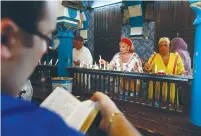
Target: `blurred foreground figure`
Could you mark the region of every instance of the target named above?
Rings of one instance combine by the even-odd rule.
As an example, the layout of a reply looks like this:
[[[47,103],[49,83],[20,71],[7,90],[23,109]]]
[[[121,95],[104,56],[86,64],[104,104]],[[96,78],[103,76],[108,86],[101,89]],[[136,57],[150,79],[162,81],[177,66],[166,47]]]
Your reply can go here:
[[[58,42],[54,42],[51,36],[52,32],[55,30],[57,13],[60,2],[54,1],[2,1],[1,4],[2,9],[1,26],[1,91],[1,122],[2,136],[41,136],[80,136],[84,135],[66,125],[62,118],[57,115],[57,114],[26,101],[15,98],[19,95],[20,90],[31,74],[44,53],[47,51],[47,45],[51,45],[52,49],[57,46]],[[110,136],[117,136],[122,133],[126,136],[140,135],[135,129],[120,112],[116,106],[109,97],[101,93],[95,93],[92,99],[95,101],[99,101],[100,105],[100,109],[102,116],[102,121],[101,126]]]

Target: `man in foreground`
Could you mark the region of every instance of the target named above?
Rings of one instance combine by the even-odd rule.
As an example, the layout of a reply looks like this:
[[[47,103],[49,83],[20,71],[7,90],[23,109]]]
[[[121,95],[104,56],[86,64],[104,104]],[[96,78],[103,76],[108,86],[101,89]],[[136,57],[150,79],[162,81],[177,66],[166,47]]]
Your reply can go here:
[[[55,1],[3,1],[1,3],[2,7],[1,30],[1,102],[1,124],[2,136],[30,136],[82,136],[82,134],[67,126],[61,118],[56,114],[44,108],[39,107],[36,105],[16,98],[21,88],[36,66],[38,62],[47,49],[47,45],[51,45],[52,41],[50,37],[47,37],[55,30],[57,11],[59,6],[59,2]],[[102,116],[101,128],[105,130],[110,136],[117,136],[123,134],[125,135],[123,136],[140,135],[132,126],[111,100],[105,95],[99,92],[96,92],[91,99],[100,103],[100,109]]]

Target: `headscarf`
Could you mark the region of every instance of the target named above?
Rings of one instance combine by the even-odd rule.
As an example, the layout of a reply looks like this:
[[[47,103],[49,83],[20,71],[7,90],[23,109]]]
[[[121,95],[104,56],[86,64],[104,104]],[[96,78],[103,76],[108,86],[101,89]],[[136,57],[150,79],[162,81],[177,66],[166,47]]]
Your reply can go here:
[[[171,46],[172,46],[171,48],[173,52],[177,52],[180,56],[184,64],[185,70],[189,72],[188,73],[192,74],[191,73],[191,59],[188,51],[187,50],[187,46],[188,46],[185,41],[181,38],[177,37],[179,38],[175,38],[171,40]]]
[[[121,39],[121,43],[122,42],[128,45],[130,48],[129,52],[133,53],[134,51],[134,47],[131,40],[129,38],[125,38],[125,37]]]
[[[168,37],[163,37],[159,39],[158,45],[160,45],[160,42],[165,41],[166,41],[168,45],[170,45],[170,41]]]

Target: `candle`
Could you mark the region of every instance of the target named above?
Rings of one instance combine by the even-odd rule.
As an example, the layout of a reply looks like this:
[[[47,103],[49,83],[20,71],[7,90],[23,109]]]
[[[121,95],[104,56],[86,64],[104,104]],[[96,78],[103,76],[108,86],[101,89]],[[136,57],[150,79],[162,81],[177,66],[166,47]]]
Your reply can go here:
[[[95,61],[95,69],[99,69],[98,65],[97,65]]]
[[[101,55],[99,55],[99,67],[101,70]]]
[[[157,65],[155,65],[155,73],[157,73]]]
[[[80,69],[82,67],[82,63],[80,61],[80,67],[79,65]]]
[[[94,67],[96,70],[97,66],[96,62],[95,61]]]
[[[46,61],[44,61],[44,65],[46,65]]]
[[[57,65],[58,61],[58,60],[57,58],[55,65]]]
[[[39,59],[39,64],[40,66],[41,62]]]
[[[106,70],[106,65],[104,61],[104,70]]]
[[[107,65],[107,70],[110,70],[110,66],[108,62]]]
[[[82,67],[86,67],[84,66],[85,64],[85,62],[83,60],[82,65]]]
[[[49,63],[49,65],[52,65],[52,58]]]

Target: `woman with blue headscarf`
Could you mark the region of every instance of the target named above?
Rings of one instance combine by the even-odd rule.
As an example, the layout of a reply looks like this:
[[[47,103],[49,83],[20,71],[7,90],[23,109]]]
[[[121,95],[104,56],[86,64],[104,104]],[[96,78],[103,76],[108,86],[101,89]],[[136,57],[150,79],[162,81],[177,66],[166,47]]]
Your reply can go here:
[[[183,62],[184,66],[185,69],[188,75],[192,75],[191,68],[191,59],[188,51],[187,50],[188,45],[186,43],[182,38],[178,37],[171,40],[171,51],[173,52],[177,52],[180,56]]]

